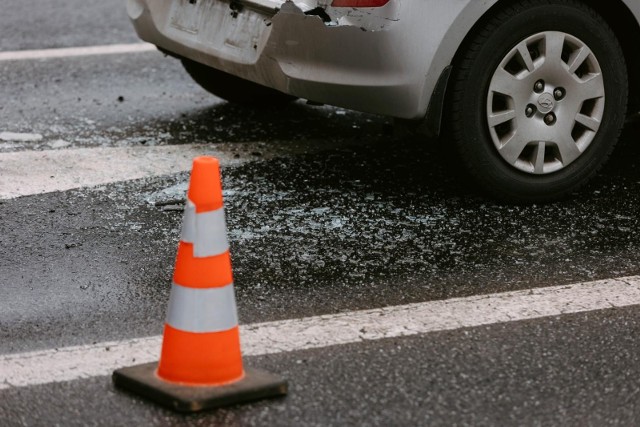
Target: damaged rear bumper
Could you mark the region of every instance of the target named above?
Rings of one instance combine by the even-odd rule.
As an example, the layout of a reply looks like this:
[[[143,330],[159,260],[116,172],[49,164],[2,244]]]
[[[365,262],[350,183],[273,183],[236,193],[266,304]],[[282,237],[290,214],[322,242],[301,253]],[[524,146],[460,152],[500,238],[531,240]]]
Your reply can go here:
[[[143,39],[173,54],[195,60],[226,72],[301,98],[362,111],[409,119],[424,117],[426,109],[424,94],[431,91],[426,88],[424,58],[412,58],[412,45],[401,30],[402,20],[401,1],[391,2],[380,10],[345,8],[339,10],[322,5],[327,0],[299,0],[294,1],[262,0],[229,1],[222,0],[128,0],[127,9],[138,35]]]

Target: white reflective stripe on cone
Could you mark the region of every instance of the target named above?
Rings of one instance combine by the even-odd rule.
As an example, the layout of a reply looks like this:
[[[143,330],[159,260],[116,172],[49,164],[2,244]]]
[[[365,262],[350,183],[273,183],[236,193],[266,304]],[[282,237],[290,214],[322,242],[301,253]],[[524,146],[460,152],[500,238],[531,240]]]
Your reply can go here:
[[[175,328],[183,331],[201,333],[226,331],[238,325],[237,312],[233,284],[217,288],[188,288],[174,283],[171,290],[166,323]]]
[[[188,243],[193,243],[196,238],[196,209],[194,203],[187,199],[185,206],[183,217],[182,227],[181,234],[181,241]]]
[[[229,247],[224,210],[224,208],[219,209],[202,213],[196,213],[196,206],[188,199],[185,207],[181,239],[184,242],[194,244],[194,257],[206,257],[219,255],[227,251]]]

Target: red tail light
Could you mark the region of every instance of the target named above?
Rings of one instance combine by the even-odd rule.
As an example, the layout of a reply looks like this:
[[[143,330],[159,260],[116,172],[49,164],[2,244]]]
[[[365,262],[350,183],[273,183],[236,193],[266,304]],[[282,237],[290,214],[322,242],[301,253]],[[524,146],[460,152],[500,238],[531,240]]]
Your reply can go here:
[[[333,0],[331,6],[334,7],[380,7],[386,5],[390,0]]]

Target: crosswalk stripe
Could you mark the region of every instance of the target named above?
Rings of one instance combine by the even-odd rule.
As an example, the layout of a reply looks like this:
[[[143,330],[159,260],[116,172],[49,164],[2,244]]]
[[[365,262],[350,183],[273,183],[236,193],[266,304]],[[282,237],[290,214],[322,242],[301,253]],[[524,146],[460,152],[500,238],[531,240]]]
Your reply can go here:
[[[223,166],[231,166],[258,160],[267,160],[277,157],[328,150],[334,147],[344,147],[345,143],[309,141],[282,141],[270,144],[267,150],[263,142],[222,143],[210,144],[192,144],[157,146],[74,148],[40,151],[25,151],[0,153],[0,200],[24,196],[89,187],[144,178],[174,174],[190,170],[193,158],[202,155],[209,155],[217,157]],[[349,145],[359,145],[363,142],[354,142]],[[260,152],[260,156],[256,157],[255,152]]]
[[[79,47],[57,48],[30,50],[8,51],[0,52],[0,61],[7,61],[30,60],[59,58],[83,56],[96,55],[121,54],[137,53],[153,51],[157,50],[155,46],[148,43],[132,43],[130,44],[119,44]]]
[[[412,336],[432,332],[535,319],[552,316],[630,306],[640,304],[640,276],[635,276],[560,286],[419,303],[335,314],[246,325],[241,326],[242,354],[249,356],[273,354],[391,338]],[[0,389],[74,380],[110,374],[113,370],[125,366],[157,360],[160,352],[161,336],[125,340],[0,356]]]
[[[197,145],[174,145],[150,147],[123,147],[89,148],[42,151],[27,151],[0,154],[0,199],[8,199],[22,196],[89,187],[123,181],[170,174],[188,170],[193,157],[202,153],[215,154],[228,162],[233,160],[232,155],[226,151],[212,149]]]

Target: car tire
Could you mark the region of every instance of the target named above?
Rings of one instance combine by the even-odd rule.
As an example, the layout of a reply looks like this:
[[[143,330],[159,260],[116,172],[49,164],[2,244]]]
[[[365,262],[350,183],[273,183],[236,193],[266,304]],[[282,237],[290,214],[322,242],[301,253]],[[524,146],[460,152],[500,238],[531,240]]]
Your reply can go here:
[[[183,58],[182,63],[184,67],[193,80],[210,93],[229,102],[254,107],[275,107],[285,105],[296,100],[297,98],[268,87],[243,79],[221,71],[198,62]]]
[[[627,70],[621,48],[612,30],[596,12],[581,2],[570,0],[552,0],[540,1],[522,0],[498,11],[481,24],[465,44],[456,59],[448,99],[448,123],[458,160],[474,183],[493,198],[518,203],[548,202],[562,198],[577,190],[596,174],[611,153],[620,134],[625,118],[628,94]]]

